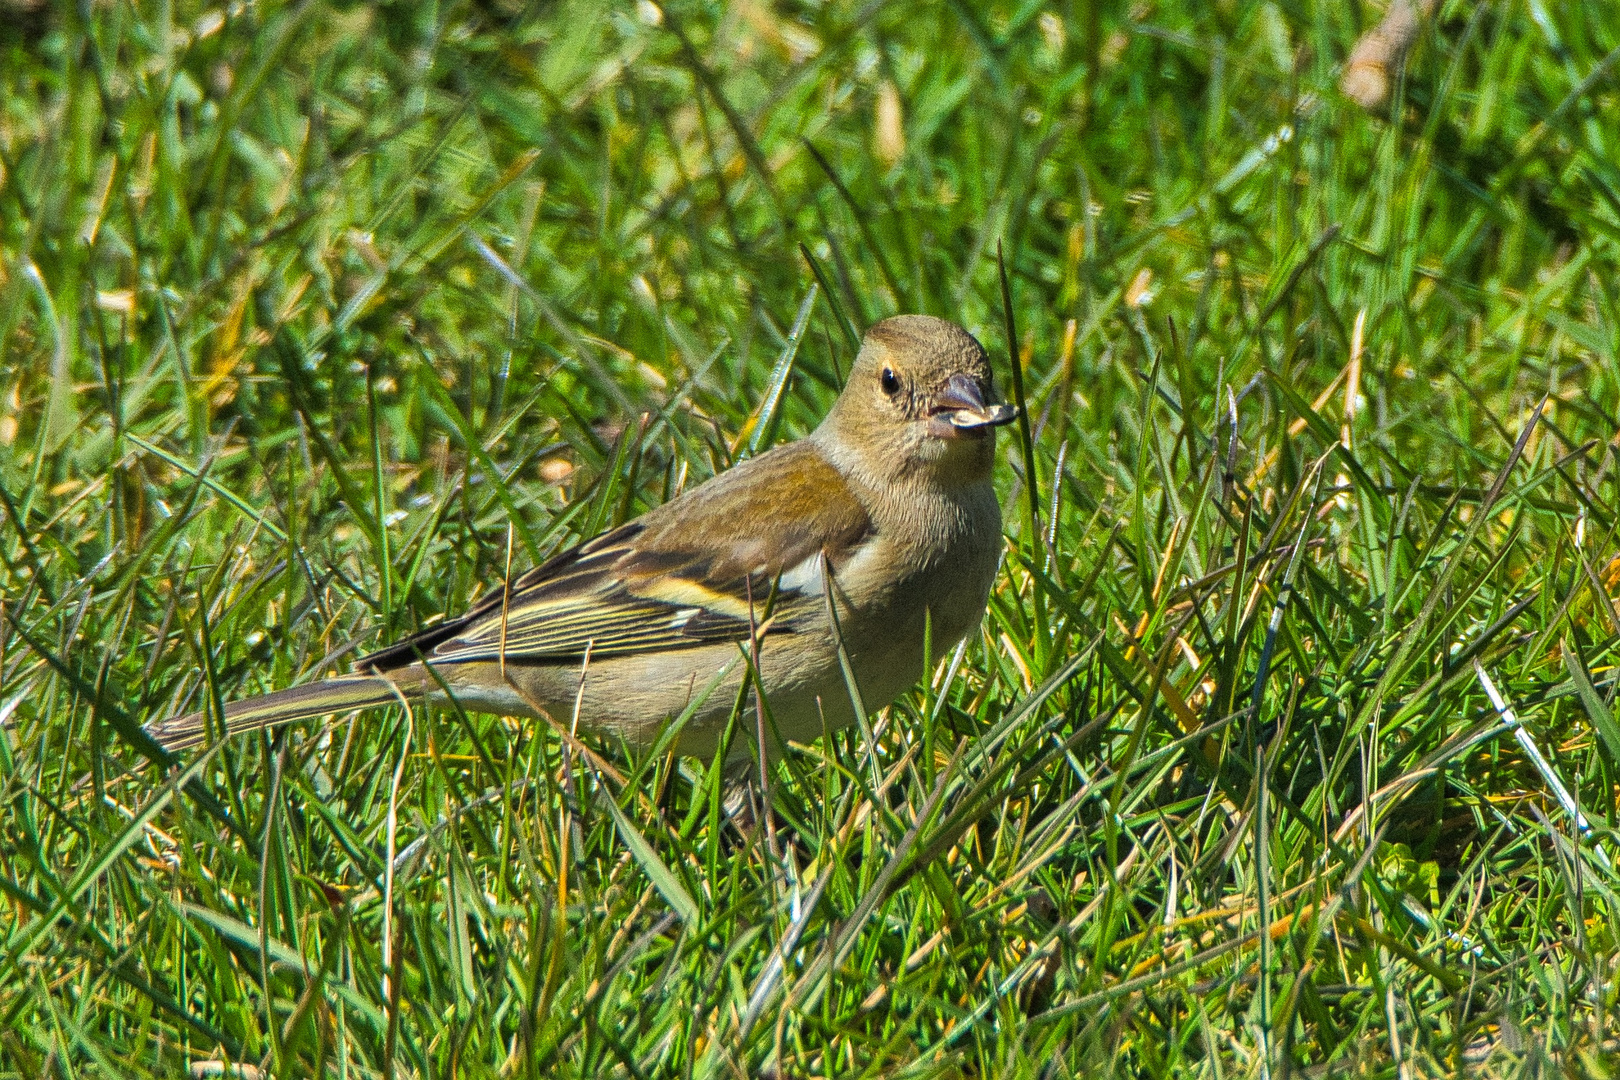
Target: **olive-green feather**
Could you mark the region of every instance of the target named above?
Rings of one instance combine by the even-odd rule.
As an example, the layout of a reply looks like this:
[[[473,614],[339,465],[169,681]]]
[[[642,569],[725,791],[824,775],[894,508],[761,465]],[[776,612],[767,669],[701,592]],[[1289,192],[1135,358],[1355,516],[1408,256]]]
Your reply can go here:
[[[336,678],[293,687],[257,697],[229,703],[225,707],[225,735],[231,736],[299,720],[398,702],[402,693],[394,681],[374,675]],[[172,718],[149,728],[149,733],[168,750],[177,751],[194,747],[222,734],[203,711]]]
[[[459,620],[433,627],[360,661],[362,669],[389,672],[424,658],[437,665],[495,661],[511,664],[578,664],[587,651],[597,659],[746,640],[762,620],[779,576],[806,561],[824,554],[835,567],[872,532],[871,521],[834,468],[812,443],[786,445],[741,464],[673,502],[651,510],[641,518],[557,556],[519,578],[508,592],[492,591]],[[776,606],[772,632],[792,632],[796,604],[787,596]]]

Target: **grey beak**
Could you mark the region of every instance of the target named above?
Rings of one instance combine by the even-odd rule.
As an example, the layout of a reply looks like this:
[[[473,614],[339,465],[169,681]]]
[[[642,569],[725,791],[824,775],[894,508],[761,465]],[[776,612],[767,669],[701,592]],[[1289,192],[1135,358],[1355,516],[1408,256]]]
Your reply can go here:
[[[998,426],[1011,422],[1017,415],[1017,407],[1002,403],[987,404],[976,380],[964,374],[952,375],[944,388],[936,395],[930,413],[946,417],[953,427],[963,429]]]

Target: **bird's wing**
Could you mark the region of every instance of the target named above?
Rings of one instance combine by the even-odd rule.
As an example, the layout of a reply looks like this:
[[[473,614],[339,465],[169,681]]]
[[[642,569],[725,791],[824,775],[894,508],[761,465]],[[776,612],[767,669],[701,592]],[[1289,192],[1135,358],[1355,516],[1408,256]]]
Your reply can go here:
[[[717,642],[746,640],[771,611],[770,632],[793,631],[797,616],[822,610],[823,559],[835,569],[872,535],[874,526],[842,477],[811,444],[800,441],[750,460],[638,519],[557,556],[486,597],[462,617],[434,627],[362,660],[361,668],[382,672],[421,659],[437,665],[504,659],[513,665],[578,663],[587,651],[595,658],[680,649]]]

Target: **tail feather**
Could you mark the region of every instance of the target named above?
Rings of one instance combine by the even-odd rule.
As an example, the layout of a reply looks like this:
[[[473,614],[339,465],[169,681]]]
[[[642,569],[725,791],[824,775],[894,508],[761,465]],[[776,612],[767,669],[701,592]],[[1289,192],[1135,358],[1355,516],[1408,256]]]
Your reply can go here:
[[[375,676],[352,676],[335,678],[293,687],[252,698],[228,703],[225,707],[225,733],[227,737],[339,712],[395,703],[410,686],[394,679]],[[211,726],[205,713],[200,711],[164,720],[146,729],[166,750],[175,751],[193,748],[209,739]]]

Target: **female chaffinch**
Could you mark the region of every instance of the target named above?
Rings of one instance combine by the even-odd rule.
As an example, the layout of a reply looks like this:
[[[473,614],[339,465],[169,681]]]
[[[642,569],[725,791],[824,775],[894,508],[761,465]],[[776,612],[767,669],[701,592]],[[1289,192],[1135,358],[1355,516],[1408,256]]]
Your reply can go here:
[[[656,742],[664,724],[702,697],[673,742],[681,753],[711,757],[734,708],[748,666],[744,652],[756,639],[758,682],[780,738],[804,741],[855,720],[837,648],[841,642],[865,707],[880,708],[916,682],[923,669],[925,633],[940,656],[978,627],[998,563],[1002,517],[991,481],[996,427],[1013,419],[1015,408],[994,402],[989,358],[971,334],[940,318],[911,315],[886,319],[869,328],[845,388],[821,425],[809,436],[750,459],[620,527],[563,552],[485,597],[470,610],[358,661],[358,672],[227,704],[223,714],[225,735],[419,697],[505,715],[542,716],[645,748]],[[149,732],[170,750],[197,746],[219,729],[198,712],[158,723]],[[751,746],[737,745],[732,758],[750,757]]]

